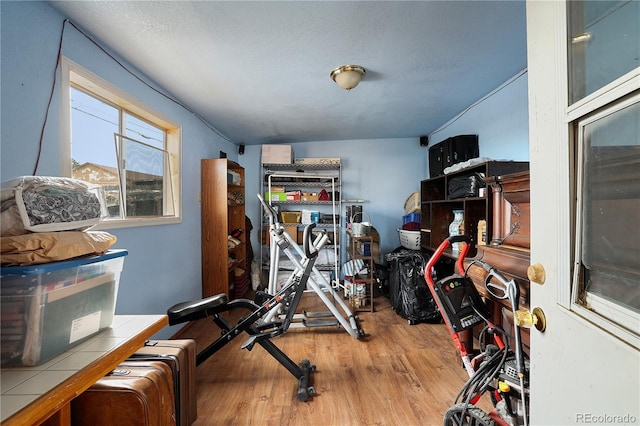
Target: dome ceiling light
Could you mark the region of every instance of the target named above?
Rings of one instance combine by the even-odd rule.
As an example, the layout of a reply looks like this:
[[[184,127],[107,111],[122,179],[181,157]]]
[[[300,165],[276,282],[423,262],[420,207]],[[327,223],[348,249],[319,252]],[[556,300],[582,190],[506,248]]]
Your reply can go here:
[[[340,87],[348,91],[349,91],[357,86],[366,73],[366,70],[362,66],[356,65],[343,65],[331,71],[330,76],[337,84]]]

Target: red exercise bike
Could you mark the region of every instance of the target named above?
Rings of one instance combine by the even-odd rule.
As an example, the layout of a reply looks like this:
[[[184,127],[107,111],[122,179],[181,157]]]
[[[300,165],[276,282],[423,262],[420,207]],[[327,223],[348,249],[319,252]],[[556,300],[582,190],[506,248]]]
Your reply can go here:
[[[443,241],[428,261],[424,271],[426,281],[460,355],[464,366],[470,377],[457,396],[453,406],[446,411],[444,418],[444,425],[515,426],[528,425],[529,391],[529,361],[523,349],[520,329],[515,320],[519,297],[519,288],[514,280],[508,280],[490,265],[480,260],[475,259],[471,262],[482,266],[488,273],[484,284],[488,292],[496,299],[509,300],[514,316],[514,336],[510,336],[501,328],[490,321],[487,309],[474,284],[468,276],[464,267],[464,259],[469,249],[470,241],[467,236],[454,236]],[[446,249],[454,243],[462,243],[456,263],[457,273],[434,282],[434,267]],[[459,332],[470,329],[479,324],[485,325],[480,335],[481,353],[472,358],[470,354],[474,348],[467,348],[460,338]],[[482,396],[488,393],[495,408],[489,414],[475,405]]]

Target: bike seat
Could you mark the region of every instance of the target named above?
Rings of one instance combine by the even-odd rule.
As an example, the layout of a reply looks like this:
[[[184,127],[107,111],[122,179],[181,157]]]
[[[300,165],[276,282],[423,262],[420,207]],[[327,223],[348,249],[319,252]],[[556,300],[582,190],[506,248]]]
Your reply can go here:
[[[226,294],[222,293],[217,295],[211,296],[200,300],[183,302],[174,305],[167,310],[169,325],[173,325],[205,318],[211,315],[227,310],[228,298]]]

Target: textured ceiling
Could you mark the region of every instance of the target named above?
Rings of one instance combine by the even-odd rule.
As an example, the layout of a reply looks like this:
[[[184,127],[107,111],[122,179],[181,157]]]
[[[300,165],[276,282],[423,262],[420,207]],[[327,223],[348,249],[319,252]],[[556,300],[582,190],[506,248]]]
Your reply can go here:
[[[50,2],[74,23],[131,63],[234,143],[253,144],[337,140],[416,137],[429,134],[526,67],[525,0],[505,1],[257,1],[54,1]],[[349,92],[340,89],[328,76],[332,69],[343,64],[357,64],[367,68],[366,76],[358,87]]]

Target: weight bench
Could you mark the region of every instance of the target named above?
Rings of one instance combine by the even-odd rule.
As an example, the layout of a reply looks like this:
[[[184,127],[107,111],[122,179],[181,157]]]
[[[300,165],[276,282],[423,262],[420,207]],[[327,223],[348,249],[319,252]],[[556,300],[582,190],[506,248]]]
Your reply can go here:
[[[258,291],[255,300],[243,299],[229,300],[226,294],[220,294],[199,300],[178,303],[167,310],[169,325],[175,325],[210,317],[222,332],[220,337],[196,355],[196,365],[199,365],[244,331],[250,336],[242,345],[242,349],[252,350],[256,343],[261,346],[293,375],[298,381],[297,400],[304,401],[316,394],[315,388],[310,385],[310,374],[317,368],[306,359],[298,365],[273,343],[270,339],[286,332],[296,311],[315,263],[318,251],[311,251],[311,230],[315,224],[311,224],[304,229],[304,247],[307,260],[304,270],[300,271],[289,284],[273,295]],[[246,309],[251,313],[241,318],[234,326],[221,314],[236,308]],[[281,305],[286,313],[283,318],[269,322],[262,321],[264,315],[277,305]]]

